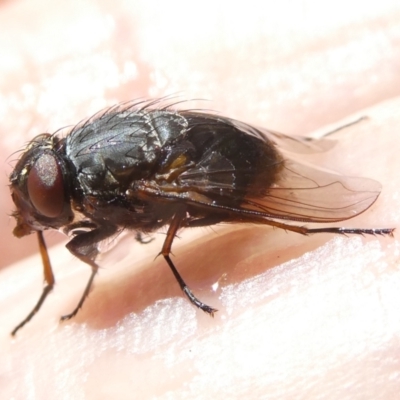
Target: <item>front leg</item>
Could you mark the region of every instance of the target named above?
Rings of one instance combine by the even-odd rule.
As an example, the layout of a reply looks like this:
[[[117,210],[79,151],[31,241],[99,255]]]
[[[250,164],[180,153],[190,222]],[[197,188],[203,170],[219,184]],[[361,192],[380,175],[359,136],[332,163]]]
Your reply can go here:
[[[80,233],[71,240],[66,246],[69,251],[75,256],[85,263],[91,266],[92,272],[79,302],[74,310],[70,313],[61,317],[62,321],[74,317],[82,306],[89,293],[95,276],[99,268],[95,260],[99,252],[98,247],[99,242],[111,236],[117,232],[118,228],[114,226],[101,226],[92,231]]]
[[[38,231],[37,235],[39,246],[40,253],[42,258],[44,276],[46,284],[38,301],[35,306],[25,319],[15,327],[13,331],[11,332],[12,336],[15,336],[18,330],[22,328],[26,323],[28,323],[39,310],[47,297],[47,296],[52,290],[55,283],[55,280],[50,261],[48,254],[47,248],[44,240],[42,231]]]

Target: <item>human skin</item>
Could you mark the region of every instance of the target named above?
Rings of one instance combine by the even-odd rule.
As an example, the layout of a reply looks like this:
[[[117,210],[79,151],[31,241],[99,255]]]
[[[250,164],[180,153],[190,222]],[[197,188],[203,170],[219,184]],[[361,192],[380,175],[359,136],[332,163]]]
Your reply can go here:
[[[400,297],[399,244],[396,232],[393,238],[335,237],[331,235],[302,236],[262,226],[219,226],[181,232],[173,247],[173,259],[182,276],[199,298],[218,309],[214,319],[193,308],[182,294],[162,257],[156,258],[165,237],[161,231],[149,245],[138,245],[130,235],[122,238],[118,246],[103,256],[93,291],[75,319],[58,324],[58,318],[74,309],[89,275],[88,267],[72,257],[62,245],[49,250],[58,283],[38,315],[13,338],[8,333],[22,320],[38,298],[41,288],[41,261],[37,255],[17,262],[0,273],[0,397],[17,399],[188,398],[349,399],[395,399],[400,391]],[[4,2],[0,17],[2,52],[0,94],[2,155],[4,159],[40,131],[50,131],[75,122],[114,102],[140,97],[155,97],[183,91],[182,98],[208,98],[205,106],[235,118],[288,133],[304,134],[318,128],[323,132],[353,114],[369,116],[367,120],[335,133],[336,146],[330,151],[308,157],[307,161],[348,175],[369,177],[380,181],[384,190],[376,203],[362,215],[337,225],[349,227],[397,227],[399,220],[398,136],[400,100],[400,79],[398,75],[400,8],[382,2],[364,12],[362,2],[324,12],[311,0],[301,11],[274,7],[236,9],[224,2],[186,15],[184,3],[168,3],[168,7],[137,2],[72,3],[61,10],[52,2]],[[14,253],[15,260],[29,238],[12,239],[13,221],[4,220],[7,229],[2,235],[2,253]],[[2,193],[4,216],[13,209],[6,186]],[[13,38],[13,46],[7,47],[9,37]],[[190,103],[199,108],[204,102]]]

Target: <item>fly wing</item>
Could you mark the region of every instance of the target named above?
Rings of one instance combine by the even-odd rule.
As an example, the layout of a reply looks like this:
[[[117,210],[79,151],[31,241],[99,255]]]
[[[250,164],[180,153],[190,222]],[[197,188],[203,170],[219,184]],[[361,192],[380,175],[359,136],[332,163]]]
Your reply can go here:
[[[231,120],[232,124],[241,130],[262,139],[265,137],[274,144],[281,150],[291,152],[293,153],[308,154],[323,152],[330,150],[337,143],[333,140],[323,138],[315,139],[309,137],[295,136],[291,136],[278,132],[259,127],[255,127],[237,120]]]
[[[201,169],[195,167],[180,176],[180,180],[183,186],[190,187],[187,200],[193,203],[208,207],[225,209],[243,216],[260,218],[325,223],[341,221],[354,217],[369,208],[376,200],[380,194],[381,186],[378,182],[367,178],[358,178],[342,176],[286,159],[283,167],[276,182],[270,188],[261,188],[256,185],[248,187],[233,186],[232,173],[239,173],[229,168],[224,169],[216,164],[203,165]],[[232,199],[242,199],[239,206],[231,207]]]
[[[287,160],[280,177],[274,185],[266,190],[263,196],[255,195],[250,192],[244,199],[241,208],[267,214],[272,218],[310,222],[335,222],[351,218],[363,212],[371,206],[379,196],[381,188],[380,183],[370,179],[349,177],[338,175],[311,167],[292,161]]]
[[[240,131],[257,138],[263,141],[267,141],[273,144],[279,148],[279,150],[302,154],[309,154],[323,152],[331,149],[337,141],[323,138],[314,139],[314,138],[298,136],[290,136],[282,133],[251,125],[247,123],[233,119],[220,116],[216,114],[200,112],[194,112],[187,110],[180,113],[186,117],[195,115],[197,117],[203,116],[209,123],[212,119],[216,124],[219,121],[227,122]]]

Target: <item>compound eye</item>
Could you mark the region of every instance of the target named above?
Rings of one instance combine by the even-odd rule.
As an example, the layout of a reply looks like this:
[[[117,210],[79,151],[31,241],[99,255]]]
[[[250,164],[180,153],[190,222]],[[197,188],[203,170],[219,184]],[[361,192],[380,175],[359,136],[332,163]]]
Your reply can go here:
[[[27,189],[29,196],[31,202],[37,211],[45,217],[54,218],[60,215],[64,206],[64,195],[63,178],[61,170],[54,156],[50,154],[45,154],[39,157],[31,169],[27,181]]]

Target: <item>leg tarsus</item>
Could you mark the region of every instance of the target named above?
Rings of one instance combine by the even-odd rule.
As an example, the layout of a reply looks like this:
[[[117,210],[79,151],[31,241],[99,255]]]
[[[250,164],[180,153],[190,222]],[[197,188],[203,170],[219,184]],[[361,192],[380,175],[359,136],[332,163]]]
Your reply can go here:
[[[166,260],[178,283],[184,293],[192,304],[206,313],[213,317],[214,317],[214,313],[218,311],[218,310],[211,307],[201,301],[194,295],[190,289],[186,284],[178,272],[172,261],[168,255],[164,255],[165,260]]]
[[[154,241],[154,237],[151,237],[147,239],[144,239],[142,233],[138,231],[135,235],[135,240],[139,242],[141,244],[148,244]]]
[[[182,289],[183,291],[186,295],[190,301],[190,302],[203,311],[208,314],[212,317],[214,317],[214,313],[218,311],[218,310],[213,308],[202,302],[195,297],[187,285],[183,288]]]
[[[333,227],[329,228],[316,228],[308,229],[308,234],[321,233],[331,233],[345,235],[355,234],[360,235],[387,236],[393,236],[394,228],[381,228],[373,229],[351,228],[344,228]]]
[[[324,138],[328,136],[332,135],[344,129],[357,124],[360,123],[360,122],[368,119],[368,116],[361,116],[354,120],[340,126],[328,132],[324,133],[322,137]]]
[[[98,269],[96,264],[96,267],[92,267],[92,272],[88,282],[82,295],[80,300],[75,308],[71,313],[64,315],[60,318],[60,321],[63,321],[68,320],[74,317],[82,307],[84,302],[88,296],[94,279]]]
[[[51,291],[53,289],[53,285],[46,285],[44,288],[42,293],[37,303],[30,313],[28,315],[21,323],[17,325],[11,333],[12,336],[15,336],[18,331],[19,330],[27,323],[32,319],[39,310],[44,302],[47,296]]]
[[[295,232],[307,236],[312,234],[321,233],[329,233],[345,235],[349,235],[354,234],[358,235],[389,236],[393,236],[394,228],[378,228],[374,229],[372,228],[368,229],[362,228],[354,228],[332,227],[313,228],[309,228],[305,226],[292,225],[282,222],[271,220],[267,220],[269,221],[264,221],[264,223],[277,228],[283,229],[287,231]]]

